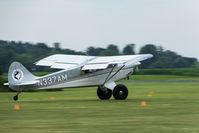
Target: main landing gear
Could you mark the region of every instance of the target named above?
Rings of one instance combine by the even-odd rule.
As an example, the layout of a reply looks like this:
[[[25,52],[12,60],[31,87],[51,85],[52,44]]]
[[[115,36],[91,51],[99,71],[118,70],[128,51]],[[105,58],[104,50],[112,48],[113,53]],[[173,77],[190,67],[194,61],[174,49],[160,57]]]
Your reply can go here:
[[[98,94],[99,99],[103,100],[107,100],[110,99],[111,95],[112,97],[112,90],[106,88],[98,87],[97,92],[97,96]]]
[[[121,84],[120,84],[116,86],[115,87],[113,90],[113,91],[107,88],[100,87],[99,86],[97,90],[97,94],[99,98],[99,99],[103,100],[107,100],[111,98],[111,97],[113,93],[113,97],[116,99],[114,100],[124,100],[126,99],[128,95],[128,91],[127,87]]]
[[[17,101],[18,99],[18,95],[22,92],[18,92],[13,98],[14,101]]]
[[[113,97],[117,100],[125,100],[127,98],[128,94],[128,89],[126,88],[127,87],[121,84],[120,84],[116,86],[113,91]]]

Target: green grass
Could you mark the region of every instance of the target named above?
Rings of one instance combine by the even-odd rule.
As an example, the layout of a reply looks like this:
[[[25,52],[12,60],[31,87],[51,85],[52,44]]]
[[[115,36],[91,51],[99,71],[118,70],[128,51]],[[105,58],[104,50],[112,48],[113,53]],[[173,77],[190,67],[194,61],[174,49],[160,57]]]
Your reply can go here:
[[[193,76],[195,77],[189,76],[184,76],[170,75],[134,75],[130,77],[130,80],[199,80],[199,76]]]
[[[112,98],[111,100],[105,101],[98,100],[95,87],[87,88],[79,88],[67,89],[63,91],[53,92],[25,92],[20,95],[18,103],[11,100],[15,93],[9,92],[0,93],[0,132],[5,133],[36,133],[47,133],[51,132],[56,133],[61,133],[65,132],[74,133],[78,132],[81,133],[108,133],[112,132],[121,133],[167,133],[199,133],[199,82],[174,82],[170,83],[158,82],[123,82],[129,89],[129,95],[127,100],[123,101],[117,101]],[[20,110],[14,110],[13,108],[17,103],[20,107]],[[147,105],[146,107],[140,106],[142,101],[146,101]],[[50,100],[49,97],[55,97],[55,100]],[[148,97],[147,94],[152,94],[152,97]]]

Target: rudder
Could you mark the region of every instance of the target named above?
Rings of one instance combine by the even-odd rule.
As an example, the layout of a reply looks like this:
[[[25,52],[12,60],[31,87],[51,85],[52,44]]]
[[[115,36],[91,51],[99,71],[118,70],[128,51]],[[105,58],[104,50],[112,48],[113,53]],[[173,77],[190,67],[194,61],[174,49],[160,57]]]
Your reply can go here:
[[[8,78],[9,86],[14,89],[13,87],[18,84],[30,81],[35,80],[36,76],[32,75],[21,63],[17,62],[14,62],[10,65],[8,73]]]

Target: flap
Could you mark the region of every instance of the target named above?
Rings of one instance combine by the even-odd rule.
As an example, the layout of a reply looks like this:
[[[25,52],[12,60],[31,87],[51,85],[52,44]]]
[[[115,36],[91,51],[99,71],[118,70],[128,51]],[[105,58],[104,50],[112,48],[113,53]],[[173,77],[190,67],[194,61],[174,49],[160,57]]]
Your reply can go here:
[[[102,69],[106,69],[107,68],[109,64],[87,64],[83,66],[82,70],[91,70]]]
[[[72,64],[66,64],[56,63],[52,65],[51,64],[51,68],[62,69],[68,69],[76,66],[78,65]]]
[[[43,60],[41,60],[37,62],[36,65],[43,66],[51,66],[53,64],[55,63],[52,61],[45,60],[47,61]]]

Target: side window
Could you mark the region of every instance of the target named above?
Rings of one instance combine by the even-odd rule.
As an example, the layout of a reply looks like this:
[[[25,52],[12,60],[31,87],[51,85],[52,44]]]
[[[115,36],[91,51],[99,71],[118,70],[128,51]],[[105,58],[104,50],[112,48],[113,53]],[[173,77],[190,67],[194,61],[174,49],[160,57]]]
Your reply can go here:
[[[90,71],[88,70],[82,70],[80,73],[80,75],[84,75],[90,73]]]
[[[98,71],[100,70],[82,70],[80,73],[80,75],[83,75],[91,73]]]
[[[109,64],[108,68],[113,68],[114,65],[110,64]]]

